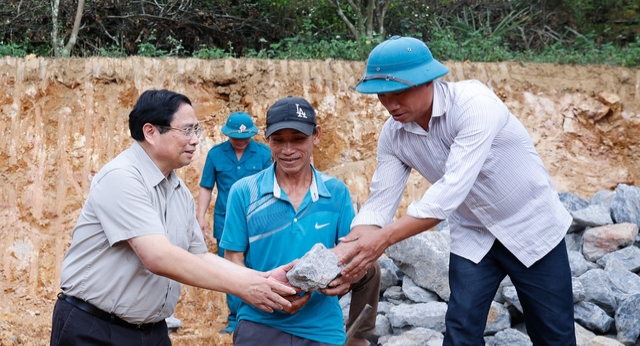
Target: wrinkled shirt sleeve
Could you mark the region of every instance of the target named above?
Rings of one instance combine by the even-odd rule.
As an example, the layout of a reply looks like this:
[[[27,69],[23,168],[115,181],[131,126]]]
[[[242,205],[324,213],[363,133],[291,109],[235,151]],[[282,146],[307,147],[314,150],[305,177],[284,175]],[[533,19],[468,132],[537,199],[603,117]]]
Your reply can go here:
[[[370,194],[366,202],[356,216],[351,225],[352,228],[359,225],[374,225],[383,227],[391,223],[402,198],[403,192],[411,170],[411,168],[397,158],[392,147],[399,144],[392,141],[389,135],[389,131],[385,131],[391,124],[388,120],[379,139],[377,153],[378,165],[371,180],[370,189]]]

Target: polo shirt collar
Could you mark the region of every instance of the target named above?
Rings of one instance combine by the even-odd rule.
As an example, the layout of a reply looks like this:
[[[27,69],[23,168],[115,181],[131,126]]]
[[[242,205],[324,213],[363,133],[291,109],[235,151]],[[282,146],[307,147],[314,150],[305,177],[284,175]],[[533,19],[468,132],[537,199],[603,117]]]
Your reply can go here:
[[[272,193],[276,198],[281,199],[282,194],[282,190],[277,181],[275,174],[276,163],[267,168],[265,174],[264,178],[261,183],[260,190],[261,196],[262,196]],[[310,187],[310,192],[313,203],[315,202],[321,197],[329,198],[331,195],[323,180],[321,179],[320,174],[312,164],[311,166],[313,175],[312,176],[312,181]]]
[[[149,187],[153,188],[162,182],[166,178],[144,149],[136,139],[131,147],[138,159],[139,167],[142,175],[146,177]],[[176,189],[180,185],[180,181],[174,171],[172,171],[167,179],[170,184]]]

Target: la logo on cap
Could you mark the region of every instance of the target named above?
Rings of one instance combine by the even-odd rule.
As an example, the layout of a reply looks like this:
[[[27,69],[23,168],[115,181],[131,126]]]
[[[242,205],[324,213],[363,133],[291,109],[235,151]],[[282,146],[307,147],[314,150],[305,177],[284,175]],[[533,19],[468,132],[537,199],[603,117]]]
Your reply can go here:
[[[306,114],[299,106],[299,104],[295,104],[296,106],[297,112],[297,116],[301,118],[307,118]]]

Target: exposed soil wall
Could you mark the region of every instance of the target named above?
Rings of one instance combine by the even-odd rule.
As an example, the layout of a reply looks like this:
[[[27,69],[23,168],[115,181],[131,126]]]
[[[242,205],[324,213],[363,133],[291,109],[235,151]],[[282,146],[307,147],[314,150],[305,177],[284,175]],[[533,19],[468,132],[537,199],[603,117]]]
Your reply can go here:
[[[131,143],[127,121],[128,114],[140,93],[149,88],[167,88],[190,96],[205,132],[193,164],[178,171],[196,197],[200,175],[208,149],[224,139],[220,129],[230,112],[244,110],[255,116],[257,126],[264,130],[266,109],[277,99],[289,95],[304,96],[314,105],[324,131],[320,146],[314,152],[316,167],[346,181],[355,200],[365,201],[368,193],[368,183],[374,169],[377,135],[388,116],[375,97],[358,94],[354,88],[364,69],[364,63],[339,61],[276,61],[241,59],[214,60],[129,58],[125,59],[28,59],[3,58],[0,62],[0,238],[0,345],[47,345],[49,336],[51,313],[58,289],[60,264],[71,239],[71,232],[88,191],[92,176],[107,162]],[[528,129],[559,191],[570,191],[587,198],[600,189],[612,189],[619,183],[640,185],[640,70],[598,66],[561,66],[546,64],[495,63],[446,63],[452,71],[444,80],[478,79],[493,88]],[[176,314],[186,325],[172,337],[175,345],[231,344],[230,337],[216,334],[227,316],[223,295],[185,286]],[[401,209],[424,192],[428,184],[412,173]]]

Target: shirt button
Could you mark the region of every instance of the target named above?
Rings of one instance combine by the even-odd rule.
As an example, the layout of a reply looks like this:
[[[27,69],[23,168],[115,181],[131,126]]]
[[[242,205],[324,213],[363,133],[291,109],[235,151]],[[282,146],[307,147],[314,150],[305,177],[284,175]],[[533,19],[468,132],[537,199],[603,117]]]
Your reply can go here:
[[[477,206],[474,204],[472,205],[472,209],[476,209]]]
[[[297,218],[294,218],[293,221],[296,222],[298,221]]]
[[[237,168],[238,170],[241,169],[241,166],[238,166]]]
[[[442,161],[440,162],[442,166],[445,166],[446,162],[444,161]]]

